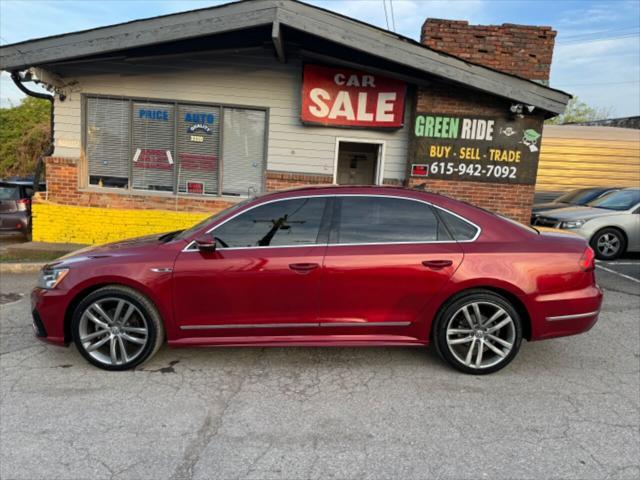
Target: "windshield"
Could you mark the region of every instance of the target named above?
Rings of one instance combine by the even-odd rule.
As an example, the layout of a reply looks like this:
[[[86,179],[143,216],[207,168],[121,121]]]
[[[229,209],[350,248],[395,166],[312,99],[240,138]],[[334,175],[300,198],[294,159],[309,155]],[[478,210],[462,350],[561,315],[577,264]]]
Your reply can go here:
[[[603,197],[597,199],[588,204],[593,207],[619,211],[623,211],[628,210],[638,203],[640,202],[640,190],[637,190],[623,190],[611,193]]]
[[[196,232],[205,226],[214,222],[219,218],[232,212],[238,210],[256,198],[250,198],[235,204],[230,207],[223,210],[211,216],[206,218],[192,227],[181,232],[174,237],[176,239],[185,239],[191,236]]]
[[[0,185],[0,200],[15,200],[19,199],[19,194],[18,187],[14,186],[4,185]]]
[[[599,189],[594,189],[591,188],[587,189],[580,189],[569,192],[557,198],[554,202],[559,203],[566,203],[576,205],[583,205],[593,200],[602,194],[603,190]]]

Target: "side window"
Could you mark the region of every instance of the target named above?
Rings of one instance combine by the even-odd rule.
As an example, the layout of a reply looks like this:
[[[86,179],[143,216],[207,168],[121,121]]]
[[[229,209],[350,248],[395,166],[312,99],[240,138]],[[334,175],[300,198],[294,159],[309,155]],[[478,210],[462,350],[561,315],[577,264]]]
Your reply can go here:
[[[472,240],[477,234],[478,228],[459,217],[443,210],[438,209],[439,214],[457,241],[465,241]]]
[[[396,198],[374,197],[354,197],[341,197],[336,236],[332,241],[342,244],[358,243],[362,244],[373,243],[399,243],[422,242],[445,240],[451,240],[430,206],[421,202]]]
[[[254,208],[223,224],[212,232],[217,239],[221,240],[221,244],[231,247],[291,246],[316,244],[326,203],[326,198],[304,198],[274,202]]]

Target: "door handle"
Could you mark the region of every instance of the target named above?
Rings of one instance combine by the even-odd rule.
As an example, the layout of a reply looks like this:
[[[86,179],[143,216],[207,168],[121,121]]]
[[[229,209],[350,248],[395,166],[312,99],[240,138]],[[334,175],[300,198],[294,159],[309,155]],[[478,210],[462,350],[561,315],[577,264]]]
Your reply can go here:
[[[424,266],[434,270],[437,270],[445,268],[450,266],[453,264],[452,260],[426,260],[421,262]]]
[[[292,270],[302,274],[305,274],[319,267],[319,264],[315,263],[294,263],[289,265],[289,268]]]

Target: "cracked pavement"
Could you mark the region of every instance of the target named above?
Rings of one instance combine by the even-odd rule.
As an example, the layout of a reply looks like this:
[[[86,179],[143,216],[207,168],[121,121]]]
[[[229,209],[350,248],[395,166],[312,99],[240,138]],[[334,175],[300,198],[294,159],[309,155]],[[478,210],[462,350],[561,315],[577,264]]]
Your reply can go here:
[[[0,477],[4,479],[247,479],[350,478],[631,479],[640,478],[640,284],[598,270],[598,281],[606,291],[604,310],[597,325],[585,335],[524,344],[517,359],[503,371],[484,377],[462,375],[444,365],[432,350],[405,348],[287,348],[163,349],[149,362],[130,372],[104,372],[88,365],[73,348],[67,349],[41,344],[31,334],[28,292],[35,281],[35,274],[2,274],[0,292],[26,295],[0,307]]]

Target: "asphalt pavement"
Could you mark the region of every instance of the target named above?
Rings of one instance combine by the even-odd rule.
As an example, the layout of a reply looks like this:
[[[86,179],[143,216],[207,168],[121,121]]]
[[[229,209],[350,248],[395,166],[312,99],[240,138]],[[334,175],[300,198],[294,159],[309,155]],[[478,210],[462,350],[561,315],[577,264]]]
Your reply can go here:
[[[404,348],[280,348],[162,349],[152,360],[133,372],[104,372],[88,365],[73,348],[66,349],[42,344],[31,335],[28,295],[36,274],[2,274],[0,291],[5,294],[0,313],[0,478],[4,479],[229,479],[368,478],[607,479],[640,479],[640,284],[628,278],[634,276],[619,265],[601,264],[596,276],[607,294],[600,320],[590,332],[578,336],[524,344],[515,362],[497,374],[480,377],[460,374],[443,364],[432,349]]]
[[[624,256],[614,261],[597,261],[598,270],[618,275],[631,281],[640,283],[640,253],[629,253]]]

